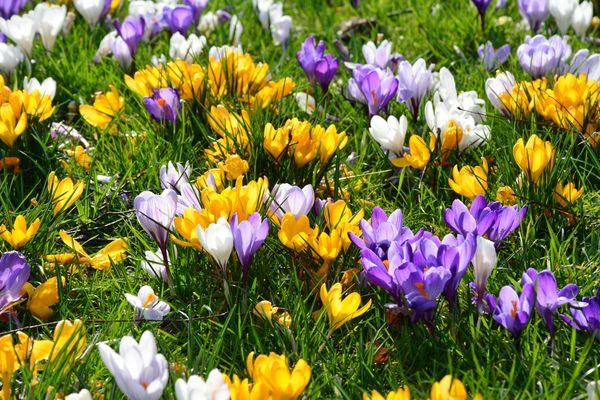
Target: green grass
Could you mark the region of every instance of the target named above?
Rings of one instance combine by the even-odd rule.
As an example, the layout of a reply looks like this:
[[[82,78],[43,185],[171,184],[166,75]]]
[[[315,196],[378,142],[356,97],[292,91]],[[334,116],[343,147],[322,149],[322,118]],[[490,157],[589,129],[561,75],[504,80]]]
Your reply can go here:
[[[560,323],[554,343],[536,314],[518,344],[488,317],[477,318],[466,284],[473,276],[470,270],[459,288],[459,308],[452,311],[441,301],[435,316],[434,336],[421,324],[388,325],[383,305],[391,300],[378,288],[360,288],[364,300],[373,299],[372,309],[327,338],[327,321],[311,317],[321,304],[316,294],[298,276],[305,263],[281,246],[273,226],[265,245],[251,266],[249,289],[242,288],[240,266],[232,259],[229,269],[231,296],[228,302],[223,293],[221,280],[207,255],[181,247],[172,267],[175,283],[175,295],[139,268],[144,251],[157,249],[140,227],[132,210],[133,197],[145,190],[159,191],[158,170],[168,161],[191,161],[194,179],[208,168],[202,152],[213,136],[204,116],[189,112],[175,129],[164,128],[150,120],[139,98],[127,89],[117,62],[109,58],[96,65],[90,62],[107,28],[91,28],[78,17],[69,35],[59,39],[51,55],[46,53],[38,41],[34,51],[35,64],[22,66],[7,83],[20,88],[29,67],[36,78],[54,77],[58,83],[55,115],[43,124],[32,124],[14,151],[22,158],[23,174],[0,173],[0,223],[12,221],[18,213],[43,219],[41,230],[23,251],[32,266],[32,282],[38,283],[56,274],[67,277],[52,321],[80,318],[85,321],[89,350],[71,369],[46,368],[35,387],[28,376],[12,386],[26,398],[51,398],[57,393],[70,393],[84,387],[109,399],[123,398],[93,344],[104,340],[113,343],[126,334],[138,339],[144,330],[151,330],[168,361],[200,376],[217,367],[227,374],[244,375],[247,353],[285,353],[293,363],[303,357],[312,368],[312,379],[303,396],[307,399],[359,399],[363,391],[378,390],[383,393],[408,384],[415,398],[427,398],[431,384],[449,373],[461,378],[471,395],[478,392],[487,399],[504,398],[583,399],[586,383],[600,378],[600,354],[595,340]],[[245,29],[242,40],[243,49],[270,66],[274,78],[292,76],[301,91],[309,87],[294,54],[308,33],[326,41],[331,53],[341,23],[355,17],[375,19],[343,40],[355,61],[362,61],[361,45],[381,35],[394,42],[394,49],[411,61],[419,57],[453,72],[459,90],[475,90],[485,99],[484,82],[489,76],[477,60],[476,46],[489,39],[497,46],[509,42],[513,50],[506,67],[519,79],[528,79],[516,61],[515,50],[527,34],[510,23],[500,26],[495,23],[498,14],[488,13],[488,31],[481,32],[475,9],[468,0],[363,0],[357,11],[346,1],[285,1],[284,10],[293,17],[293,36],[285,52],[274,46],[247,1],[214,2],[208,8],[226,7],[240,16]],[[497,294],[501,286],[517,282],[526,268],[552,268],[561,287],[570,281],[579,285],[582,295],[592,296],[600,283],[598,273],[600,266],[600,163],[598,150],[579,142],[574,135],[535,119],[509,122],[487,104],[492,135],[489,143],[457,160],[459,165],[477,165],[482,154],[493,158],[488,198],[494,198],[496,189],[506,183],[514,187],[519,170],[511,154],[515,141],[535,133],[552,142],[559,153],[549,181],[568,180],[585,187],[585,194],[573,208],[576,224],[571,224],[552,207],[551,191],[523,190],[521,202],[531,207],[520,228],[501,245],[497,266],[488,283],[489,292]],[[349,74],[341,68],[331,91],[321,102],[326,112],[339,118],[335,125],[348,133],[349,143],[329,167],[336,186],[350,190],[352,211],[364,207],[368,217],[373,204],[390,211],[401,207],[406,225],[415,230],[422,227],[444,236],[443,210],[458,196],[447,185],[450,167],[436,167],[427,180],[419,180],[420,171],[406,170],[400,178],[366,130],[370,123],[365,109],[346,102],[342,91]],[[73,176],[89,183],[77,206],[63,217],[52,218],[45,187],[47,174],[54,169],[65,177],[59,160],[65,156],[55,148],[48,134],[49,122],[63,120],[77,128],[94,146],[92,170],[88,173],[73,166]],[[128,259],[103,273],[91,270],[70,274],[63,269],[48,270],[42,256],[66,251],[57,234],[61,228],[71,233],[92,254],[117,236],[129,238]],[[119,135],[107,135],[87,125],[78,114],[76,104],[90,102],[95,91],[106,91],[112,83],[126,99],[125,118],[116,124]],[[150,284],[173,309],[166,321],[133,323],[134,312],[122,294],[135,293],[143,284]],[[316,184],[316,174],[273,168],[259,153],[247,179],[268,176],[271,183]],[[252,135],[259,140],[266,121],[276,126],[295,116],[324,124],[323,115],[303,116],[291,97],[285,100],[277,114],[264,112],[252,117]],[[264,298],[289,311],[294,319],[289,331],[251,315],[253,306]],[[136,63],[140,68],[149,63],[152,55],[168,54],[168,36],[165,31],[148,43],[141,43]],[[53,323],[42,324],[24,310],[18,314],[24,331],[37,338],[51,337]],[[340,279],[339,271],[355,266],[359,253],[353,249],[336,261],[327,280],[329,285]],[[353,150],[357,156],[351,180],[340,180],[335,170]],[[209,46],[226,44],[226,27],[208,38]],[[110,188],[94,182],[97,174],[119,176]],[[174,371],[163,398],[174,398],[173,385],[180,374]],[[393,102],[388,112],[398,116],[409,112],[403,105]],[[123,135],[133,130],[146,135],[134,144]],[[512,1],[507,12],[516,23],[519,19],[516,5]],[[385,362],[376,364],[376,355],[385,349],[390,357]],[[409,129],[414,133],[425,126],[423,118]],[[571,37],[574,50],[589,45]],[[12,324],[2,324],[0,329],[15,329]],[[434,3],[439,3],[434,15],[430,12]],[[0,158],[7,150],[0,145]],[[0,250],[10,250],[3,241]]]

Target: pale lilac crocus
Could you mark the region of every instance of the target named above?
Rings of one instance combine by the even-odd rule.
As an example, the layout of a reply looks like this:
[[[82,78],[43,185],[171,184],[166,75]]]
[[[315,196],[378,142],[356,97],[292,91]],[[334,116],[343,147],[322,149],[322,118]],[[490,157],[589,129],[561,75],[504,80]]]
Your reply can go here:
[[[269,232],[269,224],[268,219],[262,219],[259,213],[255,212],[249,216],[247,220],[239,222],[237,212],[233,217],[231,221],[231,228],[233,236],[233,241],[235,250],[242,265],[243,275],[243,283],[247,283],[249,268],[254,255],[263,244]]]
[[[497,299],[489,293],[486,297],[493,319],[511,333],[514,338],[519,338],[522,332],[528,324],[532,314],[535,301],[535,292],[533,284],[525,284],[519,295],[512,286],[505,286],[501,288],[498,298]]]
[[[392,53],[392,42],[384,39],[377,47],[374,42],[370,41],[362,46],[362,53],[366,63],[382,69],[388,68],[394,71],[398,68],[398,64],[403,58],[399,53]]]
[[[429,91],[432,83],[432,65],[428,67],[423,59],[418,59],[412,64],[407,61],[402,61],[398,67],[398,80],[397,101],[406,104],[410,111],[414,122],[418,117],[419,109],[423,99]]]
[[[14,251],[4,252],[0,258],[0,315],[7,311],[10,305],[22,297],[22,288],[29,278],[31,269],[25,258],[20,252]]]
[[[119,63],[123,70],[128,71],[132,65],[133,59],[133,55],[130,50],[129,47],[122,37],[116,36],[113,41],[109,43],[110,50]]]
[[[574,307],[579,307],[587,305],[574,300],[579,290],[578,286],[574,284],[568,284],[560,290],[558,289],[556,279],[553,273],[548,270],[537,273],[536,309],[545,322],[546,326],[552,335],[555,333],[554,316],[559,307],[568,304]]]
[[[595,297],[588,298],[583,296],[582,301],[585,305],[578,307],[570,307],[570,315],[561,314],[561,319],[569,325],[579,331],[584,331],[594,336],[596,340],[600,340],[600,288],[599,286]]]
[[[122,24],[119,20],[115,20],[114,25],[119,35],[128,46],[131,56],[134,57],[137,51],[138,46],[144,34],[145,26],[145,22],[143,18],[139,16],[127,16]]]
[[[386,110],[389,102],[396,95],[399,85],[398,80],[390,70],[385,70],[369,65],[357,65],[352,72],[352,78],[348,81],[347,90],[347,97],[351,100],[357,101],[368,106],[370,116],[377,114],[382,110]]]
[[[193,12],[193,19],[197,25],[197,23],[198,23],[201,15],[204,10],[207,6],[208,4],[208,0],[184,0],[184,4],[185,4],[192,8]]]
[[[535,33],[538,31],[541,25],[548,17],[550,13],[549,7],[548,0],[518,0],[518,7],[521,14],[527,21],[529,25],[531,30]]]
[[[171,33],[179,32],[181,34],[185,36],[188,30],[192,24],[194,20],[194,11],[191,6],[185,5],[180,5],[172,8],[167,6],[163,11],[163,18]]]
[[[182,184],[189,183],[189,178],[191,174],[191,166],[187,160],[185,164],[179,163],[174,164],[170,160],[166,165],[162,165],[159,172],[159,178],[161,185],[162,189],[173,189],[179,191],[181,191]]]
[[[557,35],[547,38],[542,35],[537,35],[533,37],[527,36],[524,43],[520,45],[517,50],[517,54],[521,67],[535,79],[545,76],[550,72],[554,72],[563,65],[571,55],[571,48],[565,39]]]
[[[313,206],[315,197],[312,185],[308,184],[302,188],[285,183],[274,186],[271,194],[273,199],[270,205],[270,211],[274,213],[278,218],[282,218],[285,213],[290,212],[297,218],[300,216],[308,214]]]
[[[488,41],[485,45],[483,43],[478,49],[478,56],[484,67],[488,71],[492,71],[494,70],[506,62],[510,54],[510,46],[506,44],[496,49],[493,47],[492,43]]]
[[[159,122],[167,122],[174,123],[178,120],[178,115],[181,109],[181,104],[178,89],[169,88],[153,89],[153,95],[149,97],[144,97],[144,104],[153,119]]]

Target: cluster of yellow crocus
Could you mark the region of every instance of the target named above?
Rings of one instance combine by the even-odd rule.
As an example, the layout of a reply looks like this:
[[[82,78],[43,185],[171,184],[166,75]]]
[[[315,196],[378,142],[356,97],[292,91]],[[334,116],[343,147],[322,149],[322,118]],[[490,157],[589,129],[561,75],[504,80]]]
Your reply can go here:
[[[48,181],[47,188],[52,200],[51,201],[54,209],[52,214],[55,216],[60,212],[64,212],[74,204],[81,196],[86,185],[81,181],[74,183],[71,178],[67,177],[68,178],[59,179],[55,174],[53,170],[48,177]]]
[[[4,224],[0,225],[0,237],[8,243],[14,250],[18,250],[25,246],[36,234],[41,224],[41,220],[37,218],[28,226],[26,220],[22,215],[18,215],[15,219],[13,225],[13,229],[11,230]]]
[[[283,326],[288,328],[291,326],[292,318],[289,312],[280,308],[280,307],[273,306],[271,302],[267,300],[263,300],[257,303],[253,311],[254,314],[263,318],[269,321],[274,321]]]
[[[271,216],[279,226],[278,238],[284,246],[298,253],[308,251],[316,261],[321,262],[321,267],[317,272],[318,277],[326,274],[330,266],[342,251],[346,251],[351,243],[347,233],[351,232],[360,237],[361,233],[359,223],[365,212],[361,209],[357,213],[353,213],[348,204],[342,199],[335,202],[328,201],[323,208],[322,213],[325,223],[325,230],[321,232],[318,226],[312,227],[307,216],[303,214],[297,218],[291,213],[285,213],[279,222],[275,216]]]
[[[0,336],[0,375],[2,383],[1,399],[12,399],[11,382],[14,375],[21,368],[28,369],[35,379],[37,372],[50,362],[60,363],[63,370],[68,370],[67,366],[82,355],[86,345],[86,333],[81,320],[65,320],[58,322],[54,330],[52,340],[35,340],[22,332],[17,332],[18,341],[16,343],[11,334]]]
[[[452,171],[452,177],[448,179],[450,187],[457,193],[471,199],[475,198],[478,195],[483,195],[487,189],[488,185],[488,180],[487,176],[488,170],[488,164],[486,159],[482,157],[482,166],[464,166],[460,169],[455,165]]]
[[[114,86],[110,85],[110,91],[106,93],[98,93],[95,97],[92,105],[81,105],[79,108],[79,112],[86,122],[95,127],[102,129],[106,129],[123,108],[125,104],[123,98]]]
[[[323,311],[327,315],[329,323],[329,332],[330,336],[336,330],[351,320],[360,316],[366,312],[371,307],[371,300],[361,307],[361,297],[359,293],[355,292],[349,293],[346,297],[342,299],[342,286],[340,282],[336,283],[328,290],[326,284],[322,284],[320,291],[320,298],[324,308],[314,314],[318,317]]]
[[[285,121],[284,126],[276,129],[271,123],[267,123],[264,130],[264,138],[263,145],[265,150],[275,159],[279,161],[284,154],[293,157],[295,163],[298,167],[302,167],[319,157],[320,163],[325,164],[329,161],[336,151],[345,147],[347,143],[347,136],[345,132],[338,132],[334,124],[326,128],[319,125],[312,126],[309,121],[301,121],[296,118]]]
[[[288,357],[274,353],[268,355],[258,355],[255,359],[253,351],[247,358],[247,369],[250,377],[242,380],[236,375],[231,379],[225,375],[225,379],[229,387],[230,393],[232,400],[294,400],[300,397],[311,379],[311,367],[301,358],[290,372]]]

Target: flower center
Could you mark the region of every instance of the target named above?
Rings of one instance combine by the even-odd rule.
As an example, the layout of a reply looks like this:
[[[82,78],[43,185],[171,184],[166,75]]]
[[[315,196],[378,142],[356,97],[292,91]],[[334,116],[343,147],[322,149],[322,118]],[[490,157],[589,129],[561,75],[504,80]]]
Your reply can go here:
[[[512,318],[515,318],[517,313],[517,309],[518,305],[516,300],[512,300],[511,302],[512,304],[512,308],[510,312],[510,314]]]
[[[419,292],[424,298],[428,299],[429,297],[429,295],[427,291],[425,290],[423,282],[417,282],[415,285],[415,286]]]
[[[143,304],[143,307],[147,307],[155,301],[156,297],[157,296],[153,294],[149,294]]]

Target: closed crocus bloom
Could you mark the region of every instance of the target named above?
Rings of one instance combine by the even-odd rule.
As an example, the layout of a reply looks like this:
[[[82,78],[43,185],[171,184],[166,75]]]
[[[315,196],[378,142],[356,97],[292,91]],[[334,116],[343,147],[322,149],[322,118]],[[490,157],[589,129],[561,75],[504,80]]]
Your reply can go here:
[[[395,391],[389,392],[385,397],[375,390],[371,392],[371,396],[364,392],[362,399],[365,400],[410,400],[410,392],[409,388],[405,386],[401,386]]]
[[[397,167],[401,168],[409,166],[416,169],[424,169],[430,161],[430,151],[423,138],[417,135],[412,135],[409,140],[409,146],[408,151],[405,151],[402,156],[391,160],[392,164]]]
[[[27,0],[2,0],[0,3],[0,17],[5,18],[3,19],[8,19],[14,15],[19,14],[27,2]]]
[[[221,217],[217,221],[216,223],[211,223],[205,230],[200,226],[197,227],[197,233],[198,239],[203,248],[208,254],[212,256],[219,266],[225,271],[229,259],[232,251],[233,250],[234,240],[230,224],[225,218]]]
[[[159,180],[163,189],[173,189],[181,192],[184,185],[188,185],[191,172],[191,166],[187,160],[185,164],[177,163],[174,165],[170,160],[167,165],[162,165],[159,172]]]
[[[541,23],[545,21],[549,15],[550,11],[549,12],[548,0],[518,0],[518,4],[519,10],[522,16],[526,19],[529,24],[530,28],[534,33],[538,31],[541,25]]]
[[[311,374],[311,367],[302,359],[298,360],[293,369],[290,371],[288,359],[283,355],[278,355],[272,352],[268,356],[260,355],[255,358],[253,352],[248,355],[247,362],[247,369],[255,385],[265,385],[266,389],[270,396],[258,397],[251,397],[258,399],[264,399],[268,398],[277,399],[285,399],[294,400],[300,397],[310,380]]]
[[[344,148],[346,146],[348,139],[346,134],[344,131],[338,132],[335,125],[331,125],[325,129],[317,129],[321,127],[319,125],[313,129],[313,134],[315,135],[318,142],[319,152],[319,160],[324,164],[328,162],[335,153],[337,151]]]
[[[376,115],[371,118],[369,131],[374,140],[386,151],[390,151],[396,154],[401,154],[403,150],[407,127],[407,118],[403,115],[398,119],[392,115],[388,116],[387,121],[380,116]]]
[[[455,165],[452,171],[452,176],[448,181],[451,188],[457,193],[471,199],[475,198],[475,196],[484,194],[488,187],[487,176],[488,167],[486,159],[482,157],[482,166],[478,166],[474,167],[470,166],[464,166],[459,170],[458,166]]]
[[[230,393],[229,388],[221,372],[217,368],[210,371],[206,380],[197,375],[191,375],[187,381],[183,379],[178,379],[175,384],[175,395],[177,400],[228,400],[230,397]]]
[[[29,283],[29,282],[24,285],[23,290],[28,294],[27,308],[34,316],[40,319],[45,320],[49,319],[53,313],[52,307],[59,302],[59,285],[56,277],[52,277],[47,280],[36,287]],[[64,277],[61,277],[61,286],[64,286],[66,282]]]
[[[553,193],[553,197],[555,201],[563,207],[567,207],[569,204],[573,204],[584,192],[584,188],[582,187],[579,189],[576,188],[574,183],[572,181],[564,186],[562,182],[558,182]],[[1,226],[0,229],[1,232]]]
[[[243,281],[247,283],[248,272],[253,256],[258,250],[264,242],[269,232],[269,223],[267,219],[263,220],[257,211],[249,216],[247,220],[239,222],[237,214],[234,215],[231,222],[231,228],[233,236],[233,240],[235,249],[243,269]]]
[[[483,297],[485,293],[487,281],[497,261],[497,256],[494,242],[478,235],[477,240],[477,247],[472,262],[474,268],[475,288],[476,297],[479,303],[483,302]]]
[[[56,216],[59,212],[63,212],[72,206],[81,196],[86,185],[81,181],[74,182],[68,177],[61,180],[57,177],[55,175],[53,170],[48,177],[47,189],[52,198],[52,204],[54,208],[53,215]]]
[[[315,77],[321,88],[325,92],[327,91],[329,86],[337,71],[339,66],[338,60],[330,54],[327,54],[320,60],[316,62],[315,67]]]
[[[163,301],[161,301],[150,286],[145,285],[141,287],[136,296],[125,292],[125,296],[127,300],[136,310],[138,320],[144,319],[147,320],[162,320],[166,314],[170,313],[170,306]]]
[[[177,31],[171,36],[170,43],[169,56],[173,59],[179,58],[191,63],[197,57],[202,53],[207,42],[204,36],[199,37],[192,33],[187,39]]]
[[[23,293],[23,287],[29,278],[31,269],[25,258],[21,253],[14,251],[4,252],[0,258],[0,287],[3,289],[0,292],[0,315],[4,313],[11,304],[21,298]]]
[[[14,15],[8,20],[0,19],[0,31],[3,33],[20,47],[25,54],[29,57],[31,56],[33,41],[37,32],[36,22],[31,15],[26,14],[22,16]]]
[[[517,141],[513,148],[513,155],[519,167],[533,184],[537,184],[544,172],[551,170],[554,162],[555,152],[553,148],[552,143],[548,141],[544,141],[534,133],[525,144],[522,138]]]
[[[296,57],[300,65],[311,83],[314,83],[316,79],[315,71],[316,63],[323,59],[325,54],[325,44],[322,40],[316,43],[314,36],[308,36],[302,44],[300,50],[296,53]]]
[[[92,25],[96,25],[108,12],[110,8],[111,4],[111,0],[73,0],[73,3],[77,11],[81,14],[88,24]]]
[[[273,306],[270,301],[264,300],[257,303],[252,313],[270,321],[274,321],[281,325],[288,328],[291,326],[292,318],[288,311],[282,310],[281,308]]]
[[[134,56],[144,33],[145,25],[144,18],[137,16],[128,16],[122,23],[118,20],[115,20],[114,25],[119,35],[126,44],[132,57]]]
[[[54,44],[59,33],[61,33],[66,20],[67,13],[67,9],[65,5],[59,6],[46,3],[40,3],[35,8],[32,14],[30,13],[35,21],[37,30],[40,34],[45,49],[49,51],[53,48]]]
[[[429,400],[467,400],[467,394],[466,389],[463,383],[459,379],[455,378],[454,379],[451,375],[447,375],[438,382],[436,382],[432,385]]]
[[[166,248],[169,232],[174,219],[178,201],[177,194],[173,189],[165,189],[160,196],[149,191],[143,192],[136,197],[134,201],[134,206],[137,218],[142,227],[153,239],[157,243],[164,255],[166,252]]]
[[[352,292],[342,299],[342,285],[336,282],[328,291],[326,284],[323,284],[320,289],[320,296],[323,306],[321,312],[325,311],[328,318],[330,327],[329,332],[330,336],[336,330],[351,320],[360,316],[366,312],[371,307],[371,299],[364,306],[360,307],[361,302],[361,298],[360,294],[356,292]]]
[[[145,331],[142,335],[139,343],[132,337],[126,336],[121,339],[118,353],[103,342],[97,345],[103,362],[115,379],[116,383],[126,397],[133,400],[159,400],[169,380],[169,370],[167,361],[162,354],[158,354],[155,339],[150,331]]]
[[[92,400],[92,396],[90,392],[86,389],[83,389],[79,392],[70,394],[65,397],[65,400]]]
[[[497,189],[496,200],[499,201],[504,205],[512,205],[516,204],[517,200],[517,197],[513,189],[509,186],[503,186]]]
[[[169,122],[174,123],[177,121],[181,106],[179,94],[177,90],[172,88],[163,88],[154,90],[153,96],[144,98],[144,103],[152,118],[160,122]]]
[[[112,53],[119,63],[122,69],[126,71],[130,69],[133,61],[133,55],[129,47],[123,38],[118,35],[110,44],[110,48]]]
[[[27,126],[27,114],[25,109],[23,108],[22,101],[18,95],[16,93],[9,95],[9,101],[0,105],[0,140],[10,147],[12,148],[17,139],[25,130]]]
[[[571,24],[578,36],[584,37],[586,32],[590,26],[592,22],[593,15],[593,11],[594,7],[591,1],[583,1],[576,7],[572,15]]]
[[[180,34],[185,35],[189,28],[192,24],[194,20],[194,14],[193,10],[190,6],[184,5],[180,5],[173,8],[169,7],[165,8],[163,12],[163,17],[171,33],[179,32]]]
[[[34,77],[32,78],[25,77],[23,84],[23,90],[27,91],[28,93],[32,94],[37,90],[41,96],[48,96],[52,101],[56,93],[56,88],[57,84],[55,80],[51,77],[44,79],[40,84],[39,80]]]
[[[7,228],[4,224],[0,225],[0,237],[6,241],[15,251],[25,246],[33,237],[37,232],[41,224],[41,220],[37,217],[28,227],[26,220],[22,215],[18,215],[15,219],[12,231]]]
[[[279,240],[287,247],[297,252],[303,251],[308,245],[310,239],[318,234],[318,228],[312,229],[308,218],[306,215],[300,215],[299,217],[295,217],[291,212],[286,212],[281,219],[280,224],[280,228],[278,235]]]
[[[23,59],[23,55],[22,51],[18,47],[7,44],[0,41],[0,71],[1,71],[7,74],[11,74]]]
[[[533,37],[527,36],[524,43],[519,46],[517,50],[517,54],[521,67],[534,78],[539,78],[544,76],[551,72],[555,71],[568,59],[571,54],[572,50],[565,38],[555,35],[547,39],[542,35],[537,35]]]
[[[478,54],[479,58],[487,71],[492,71],[501,65],[505,63],[508,58],[510,54],[510,46],[507,44],[502,46],[497,49],[494,48],[491,42],[488,41],[485,45],[482,44],[478,49]]]
[[[79,111],[84,120],[91,125],[102,129],[106,129],[113,119],[123,108],[125,104],[123,98],[114,86],[110,85],[110,90],[109,92],[96,95],[94,101],[93,105],[84,104],[79,107]],[[128,49],[122,38],[121,40],[124,46]]]
[[[270,20],[270,28],[273,41],[276,46],[280,45],[285,47],[289,39],[292,25],[292,20],[290,16],[286,15],[282,15]],[[337,64],[337,61],[334,62]],[[334,72],[332,75],[336,73]]]
[[[412,64],[407,61],[402,61],[398,67],[398,80],[399,82],[397,94],[397,100],[406,104],[410,111],[414,122],[417,119],[421,102],[430,89],[432,82],[432,64],[428,67],[424,59],[418,59]]]
[[[571,19],[574,11],[578,4],[578,0],[548,0],[549,6],[549,11],[555,20],[560,32],[564,35],[566,34],[571,23]]]

